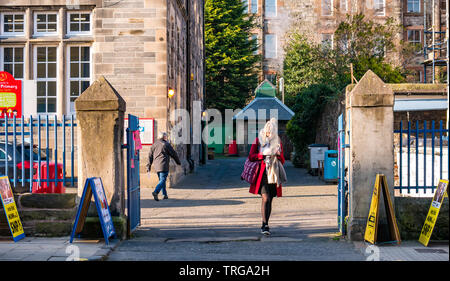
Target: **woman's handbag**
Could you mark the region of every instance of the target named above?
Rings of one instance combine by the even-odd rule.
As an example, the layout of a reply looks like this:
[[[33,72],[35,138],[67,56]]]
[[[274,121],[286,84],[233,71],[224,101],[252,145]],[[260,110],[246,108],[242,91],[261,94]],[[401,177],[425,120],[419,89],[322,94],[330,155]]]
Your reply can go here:
[[[247,159],[244,165],[244,169],[241,175],[241,179],[246,181],[251,184],[255,183],[259,169],[260,163],[257,161],[254,162],[250,161],[247,157]]]

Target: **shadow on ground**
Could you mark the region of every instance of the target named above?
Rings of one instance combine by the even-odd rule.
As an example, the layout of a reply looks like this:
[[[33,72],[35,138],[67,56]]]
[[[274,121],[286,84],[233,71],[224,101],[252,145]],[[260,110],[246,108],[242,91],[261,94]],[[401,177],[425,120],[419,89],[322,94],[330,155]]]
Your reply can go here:
[[[209,160],[206,165],[198,166],[194,173],[186,175],[179,183],[175,184],[172,188],[181,189],[213,189],[240,188],[249,187],[250,184],[240,179],[240,176],[243,170],[246,157],[234,157],[232,158],[221,158],[213,160]],[[304,185],[313,186],[322,186],[327,184],[316,177],[313,177],[309,175],[306,169],[296,168],[293,165],[291,161],[286,161],[284,165],[288,180],[283,186],[287,187],[292,186],[300,186]],[[199,179],[208,185],[206,188],[204,184],[199,184]]]
[[[198,199],[174,199],[170,198],[169,200],[161,200],[157,202],[153,199],[140,199],[141,208],[164,208],[185,207],[204,206],[238,205],[246,203],[244,201],[236,200],[214,199],[204,199],[206,200]]]
[[[248,237],[257,238],[264,236],[260,232],[260,227],[244,225],[240,226],[232,225],[234,226],[215,224],[213,225],[191,226],[178,226],[160,228],[148,226],[141,227],[133,233],[133,238],[141,238],[145,240],[145,238],[178,239],[190,240],[201,239],[207,241],[219,238],[225,238],[230,240]],[[295,239],[324,238],[329,239],[337,230],[336,228],[324,227],[300,227],[298,222],[293,224],[274,227],[270,228],[272,233],[270,237],[287,238]]]

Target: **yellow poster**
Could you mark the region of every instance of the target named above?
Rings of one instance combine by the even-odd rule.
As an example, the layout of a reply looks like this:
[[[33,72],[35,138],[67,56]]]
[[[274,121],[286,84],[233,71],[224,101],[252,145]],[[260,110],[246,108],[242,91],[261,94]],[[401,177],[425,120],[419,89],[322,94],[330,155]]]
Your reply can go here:
[[[5,177],[0,177],[0,196],[2,203],[6,216],[14,241],[17,241],[25,237],[23,227],[21,223],[18,211],[15,203],[13,194],[8,177],[4,176]]]
[[[364,240],[373,244],[374,244],[377,236],[377,222],[379,210],[380,186],[380,177],[378,174],[376,177],[370,208],[367,222]]]
[[[443,199],[447,193],[448,185],[448,180],[440,180],[436,190],[427,216],[420,235],[419,240],[424,246],[427,246],[429,242],[432,233],[439,213],[443,200]]]

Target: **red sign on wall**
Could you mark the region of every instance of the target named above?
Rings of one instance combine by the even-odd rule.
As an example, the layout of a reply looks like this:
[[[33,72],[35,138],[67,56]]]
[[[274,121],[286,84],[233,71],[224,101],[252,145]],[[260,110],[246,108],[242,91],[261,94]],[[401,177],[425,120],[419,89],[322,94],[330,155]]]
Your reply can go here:
[[[6,115],[9,119],[15,116],[19,119],[22,115],[22,81],[18,80],[15,80],[11,74],[7,72],[1,71],[0,74],[0,118],[4,118]]]

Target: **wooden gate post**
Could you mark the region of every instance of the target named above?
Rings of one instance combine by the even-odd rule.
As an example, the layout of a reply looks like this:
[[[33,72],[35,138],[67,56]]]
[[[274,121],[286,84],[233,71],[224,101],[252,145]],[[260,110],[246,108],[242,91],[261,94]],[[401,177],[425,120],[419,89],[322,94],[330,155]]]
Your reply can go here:
[[[124,115],[126,108],[126,103],[123,99],[104,77],[101,77],[96,81],[77,98],[75,102],[75,106],[78,123],[78,195],[81,197],[86,179],[92,177],[99,177],[102,179],[107,199],[110,206],[110,211],[113,216],[125,215],[125,190],[124,159],[121,145],[123,144],[124,132]]]
[[[394,96],[392,89],[375,74],[370,69],[346,97],[346,131],[350,131],[349,140],[350,147],[348,160],[349,200],[349,217],[347,227],[348,237],[352,240],[363,240],[374,185],[377,174],[385,174],[391,198],[394,197],[394,142],[393,134],[394,114],[393,110]],[[381,201],[380,209],[384,210],[384,206]]]

